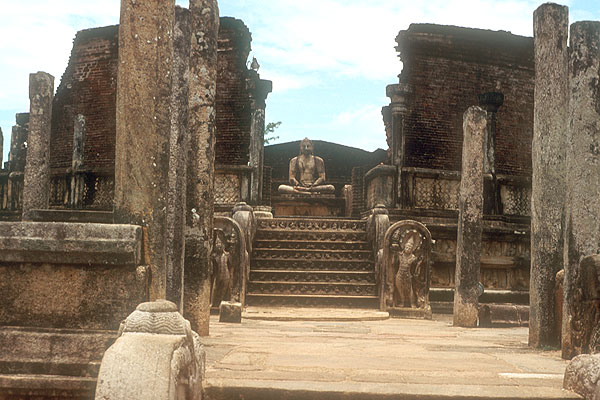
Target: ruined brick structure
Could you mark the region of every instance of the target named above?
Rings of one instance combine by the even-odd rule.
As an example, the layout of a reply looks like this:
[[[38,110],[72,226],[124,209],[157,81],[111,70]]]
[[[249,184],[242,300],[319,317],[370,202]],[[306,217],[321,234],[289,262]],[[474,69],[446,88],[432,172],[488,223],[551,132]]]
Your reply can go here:
[[[51,168],[60,168],[65,169],[71,167],[71,160],[73,141],[73,118],[78,114],[82,114],[86,119],[86,145],[84,149],[84,160],[86,167],[97,170],[102,169],[114,170],[115,152],[115,131],[116,115],[115,111],[118,58],[118,25],[79,31],[75,37],[69,63],[58,86],[53,106],[51,149]]]
[[[411,84],[413,92],[408,104],[408,114],[405,121],[405,157],[404,166],[456,171],[460,170],[462,141],[462,114],[468,107],[477,103],[477,95],[495,90],[503,93],[505,101],[498,114],[496,154],[496,168],[498,173],[523,176],[531,176],[531,144],[533,125],[533,94],[534,88],[533,39],[504,32],[425,24],[411,24],[408,30],[401,31],[396,39],[403,66],[400,80]]]
[[[218,65],[217,76],[219,87],[217,94],[217,112],[216,119],[217,129],[215,163],[225,165],[247,165],[249,158],[250,134],[250,99],[246,88],[247,68],[246,63],[251,47],[251,33],[244,23],[238,19],[223,16],[220,21],[218,44]]]
[[[506,32],[424,24],[413,24],[397,36],[397,49],[404,66],[398,83],[387,86],[387,94],[392,101],[381,110],[389,146],[388,160],[398,171],[394,193],[397,202],[390,212],[391,221],[408,218],[426,222],[435,240],[431,285],[433,306],[439,306],[438,301],[450,301],[455,283],[456,239],[463,137],[463,114],[470,106],[479,105],[488,111],[488,139],[483,143],[489,150],[491,142],[492,154],[486,155],[484,173],[483,234],[480,281],[486,290],[481,300],[485,302],[512,302],[527,303],[527,290],[529,286],[529,224],[531,189],[531,144],[533,128],[533,95],[534,87],[533,40]],[[363,190],[367,191],[373,181],[365,179]],[[501,298],[496,289],[509,296]]]

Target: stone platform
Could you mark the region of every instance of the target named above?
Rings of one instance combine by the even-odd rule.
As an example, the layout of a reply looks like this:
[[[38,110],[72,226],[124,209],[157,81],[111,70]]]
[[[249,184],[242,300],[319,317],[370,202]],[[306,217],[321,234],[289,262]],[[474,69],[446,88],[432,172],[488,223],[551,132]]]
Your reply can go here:
[[[271,197],[271,204],[273,208],[273,215],[276,217],[295,216],[324,217],[340,217],[344,216],[345,208],[345,202],[344,198],[336,198],[335,195],[309,194],[284,194]]]
[[[578,395],[562,389],[562,381],[566,363],[557,351],[538,351],[527,347],[528,329],[523,327],[503,328],[456,328],[451,326],[451,317],[434,314],[433,320],[386,319],[381,321],[271,321],[243,319],[242,324],[225,324],[211,318],[211,336],[203,339],[207,355],[205,396],[209,400],[246,399],[395,399],[579,399]],[[323,315],[343,317],[355,314],[357,310],[319,309]],[[280,314],[303,314],[302,309],[279,309]]]

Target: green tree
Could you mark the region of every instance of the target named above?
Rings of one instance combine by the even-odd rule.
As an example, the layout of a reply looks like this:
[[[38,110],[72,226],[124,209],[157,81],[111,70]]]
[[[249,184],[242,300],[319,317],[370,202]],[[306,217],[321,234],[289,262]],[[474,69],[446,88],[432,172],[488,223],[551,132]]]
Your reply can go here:
[[[264,133],[264,144],[269,144],[273,141],[279,139],[279,136],[275,136],[273,135],[274,131],[283,123],[280,121],[276,122],[270,122],[265,126]]]

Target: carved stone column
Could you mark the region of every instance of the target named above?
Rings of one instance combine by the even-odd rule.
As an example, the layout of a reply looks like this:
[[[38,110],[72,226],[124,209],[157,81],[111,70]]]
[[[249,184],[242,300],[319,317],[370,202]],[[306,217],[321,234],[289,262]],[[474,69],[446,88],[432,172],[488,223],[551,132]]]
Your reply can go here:
[[[190,137],[187,168],[185,278],[184,315],[190,320],[193,329],[203,336],[209,335],[210,299],[210,277],[211,269],[210,258],[213,234],[215,139],[215,106],[217,71],[217,39],[219,24],[219,16],[217,0],[190,0],[191,24],[191,37],[189,95],[189,127]]]
[[[560,332],[556,330],[555,299],[555,276],[563,266],[563,236],[564,204],[566,193],[566,142],[568,123],[569,84],[567,39],[568,35],[568,7],[547,3],[540,6],[534,13],[534,51],[535,63],[534,130],[532,145],[531,247],[530,303],[529,324],[529,345],[536,347],[558,345]]]
[[[458,230],[456,259],[455,284],[453,322],[455,326],[472,327],[477,326],[478,318],[478,302],[479,292],[478,287],[480,276],[480,260],[482,245],[483,186],[484,148],[484,139],[486,134],[487,114],[484,110],[478,107],[471,107],[464,113],[463,122],[463,138],[462,165],[459,204]]]
[[[27,142],[27,158],[25,168],[23,192],[23,220],[30,220],[29,213],[35,209],[47,209],[49,205],[49,193],[50,189],[49,172],[49,155],[51,128],[52,103],[54,92],[54,76],[44,72],[38,72],[29,76],[30,117],[29,122],[29,130]]]
[[[583,21],[572,24],[570,32],[570,80],[569,119],[566,150],[567,156],[567,168],[566,179],[567,183],[564,254],[565,271],[562,338],[562,358],[570,358],[585,351],[585,335],[581,332],[586,314],[582,305],[582,289],[583,281],[580,269],[580,262],[583,257],[600,253],[600,170],[600,108],[598,104],[600,65],[600,22]]]
[[[404,125],[404,120],[408,113],[408,106],[409,97],[412,93],[412,88],[408,83],[391,84],[386,87],[386,95],[391,99],[390,108],[392,117],[391,126],[391,164],[397,167],[398,171],[396,194],[397,202],[404,207],[405,199],[405,190],[406,186],[402,174],[402,168],[404,165],[405,148]]]
[[[183,312],[184,280],[184,260],[185,242],[184,233],[186,206],[186,191],[187,153],[189,145],[188,119],[189,111],[188,101],[189,93],[188,89],[191,30],[190,21],[190,13],[188,9],[176,6],[175,13],[175,24],[173,37],[174,45],[174,55],[172,65],[172,82],[173,88],[170,101],[171,111],[170,149],[169,168],[169,185],[167,215],[166,298],[177,305],[179,312]]]
[[[253,169],[251,174],[250,193],[250,202],[254,205],[262,204],[263,178],[264,156],[264,141],[265,119],[266,98],[272,90],[272,82],[268,80],[262,80],[257,72],[253,70],[248,70],[247,88],[251,101],[251,115],[249,157],[249,164]]]
[[[150,0],[146,1],[122,0],[119,33],[119,63],[117,85],[116,116],[115,205],[114,209],[116,222],[145,226],[147,264],[151,266],[152,280],[150,291],[150,299],[166,298],[166,226],[168,181],[170,117],[171,67],[173,52],[172,36],[175,16],[175,0]]]
[[[496,138],[496,131],[497,113],[504,100],[504,94],[497,92],[489,92],[478,95],[478,98],[480,107],[487,111],[487,131],[484,140],[484,173],[491,174],[492,178],[490,185],[484,189],[484,196],[486,196],[489,209],[484,211],[491,214],[498,215],[502,214],[500,196],[500,192],[497,181],[495,166]],[[487,203],[484,199],[484,205]]]

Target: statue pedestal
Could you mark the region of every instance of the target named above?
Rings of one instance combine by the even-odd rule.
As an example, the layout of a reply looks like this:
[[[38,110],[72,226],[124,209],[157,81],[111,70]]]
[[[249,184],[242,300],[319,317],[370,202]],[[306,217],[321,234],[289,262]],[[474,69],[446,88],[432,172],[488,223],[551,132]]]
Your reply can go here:
[[[343,198],[336,198],[334,194],[329,195],[317,194],[284,194],[277,196],[273,196],[271,200],[271,204],[273,208],[273,216],[277,217],[286,216],[311,216],[334,217],[344,217],[345,201]]]
[[[421,308],[399,307],[388,307],[386,310],[389,314],[391,318],[397,318],[420,319],[432,319],[432,313],[431,308]]]

